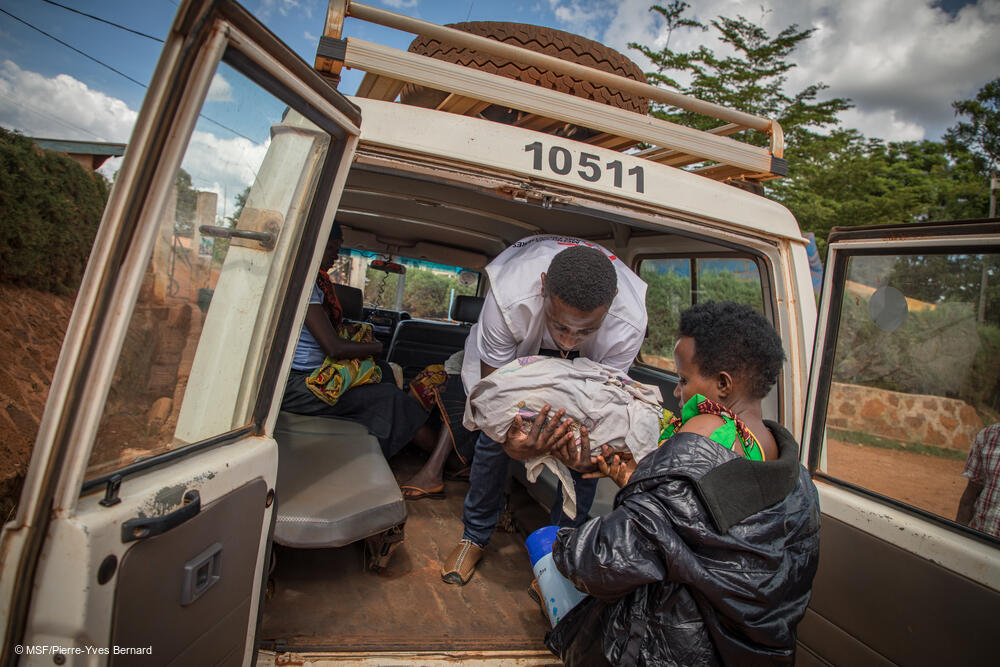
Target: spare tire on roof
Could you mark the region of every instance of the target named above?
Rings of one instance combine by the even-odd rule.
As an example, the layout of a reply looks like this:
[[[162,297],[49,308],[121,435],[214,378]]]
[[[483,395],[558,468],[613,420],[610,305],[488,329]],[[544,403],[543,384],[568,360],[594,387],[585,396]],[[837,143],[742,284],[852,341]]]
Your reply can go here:
[[[645,115],[648,110],[648,99],[551,71],[528,66],[482,52],[455,46],[419,35],[409,46],[409,51],[581,97]],[[527,24],[482,21],[449,24],[450,27],[518,46],[645,83],[645,76],[637,65],[620,53],[597,42],[578,35],[550,28]],[[435,108],[448,96],[445,92],[408,83],[401,91],[400,100],[405,103],[425,107]],[[503,122],[515,122],[519,112],[494,106],[481,113],[485,117]]]

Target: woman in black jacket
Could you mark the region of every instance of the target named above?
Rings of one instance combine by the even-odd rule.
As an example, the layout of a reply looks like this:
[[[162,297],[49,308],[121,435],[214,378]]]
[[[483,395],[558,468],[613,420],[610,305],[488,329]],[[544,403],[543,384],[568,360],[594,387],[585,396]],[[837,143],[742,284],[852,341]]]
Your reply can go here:
[[[744,305],[708,302],[683,312],[675,357],[680,378],[676,393],[685,409],[660,447],[636,464],[605,450],[603,457],[581,462],[561,424],[548,436],[556,454],[578,470],[611,476],[621,486],[612,511],[577,528],[560,530],[552,552],[558,569],[589,596],[567,615],[548,637],[550,648],[569,665],[636,665],[793,664],[796,626],[805,613],[818,560],[819,522],[818,496],[806,469],[799,464],[799,446],[786,428],[761,418],[761,401],[776,380],[784,357],[776,331],[761,315]],[[583,441],[579,450],[589,452],[589,442]]]

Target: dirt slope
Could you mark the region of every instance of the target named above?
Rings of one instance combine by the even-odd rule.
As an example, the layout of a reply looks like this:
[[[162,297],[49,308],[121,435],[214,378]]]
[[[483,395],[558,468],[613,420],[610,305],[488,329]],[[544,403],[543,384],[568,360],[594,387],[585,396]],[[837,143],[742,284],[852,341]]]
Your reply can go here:
[[[31,289],[0,285],[0,522],[7,519],[18,496],[48,392],[49,385],[76,295],[60,296]]]

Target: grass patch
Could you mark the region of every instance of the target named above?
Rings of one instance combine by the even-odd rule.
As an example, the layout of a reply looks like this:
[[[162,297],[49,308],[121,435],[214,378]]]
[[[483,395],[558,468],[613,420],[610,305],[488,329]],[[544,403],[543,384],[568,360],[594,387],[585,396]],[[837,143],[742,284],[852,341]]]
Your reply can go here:
[[[828,436],[842,441],[849,444],[856,444],[889,449],[906,451],[917,454],[957,460],[966,460],[968,453],[957,450],[915,442],[905,442],[873,435],[868,433],[827,427]]]

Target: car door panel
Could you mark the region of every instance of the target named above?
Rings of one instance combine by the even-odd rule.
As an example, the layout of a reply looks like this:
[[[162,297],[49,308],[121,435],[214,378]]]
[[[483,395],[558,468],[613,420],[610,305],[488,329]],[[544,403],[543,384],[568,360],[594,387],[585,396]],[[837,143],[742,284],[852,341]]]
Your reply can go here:
[[[991,661],[992,652],[982,642],[938,641],[943,637],[987,637],[995,626],[997,593],[928,559],[891,544],[840,520],[824,516],[821,530],[820,571],[814,583],[810,609],[819,619],[837,619],[837,626],[804,623],[800,631],[800,640],[809,645],[827,633],[842,633],[864,647],[877,647],[882,658],[870,655],[863,663],[886,661],[903,665],[983,664]],[[826,656],[833,664],[862,664],[856,661],[868,652],[860,649],[840,651],[841,642],[834,642]]]
[[[15,646],[55,646],[117,664],[250,664],[273,522],[277,461],[277,444],[264,433],[276,414],[292,345],[289,339],[303,319],[306,277],[318,265],[322,244],[316,241],[329,230],[359,134],[360,113],[238,4],[222,0],[183,2],[165,46],[102,220],[53,381],[17,516],[3,528],[0,618],[6,628],[1,663],[51,664],[53,655],[15,654]],[[243,213],[225,222],[214,192],[194,190],[198,207],[178,194],[185,170],[213,161],[228,145],[246,180]],[[233,84],[236,109],[205,108],[209,88],[224,69],[223,81]],[[238,125],[240,112],[264,122],[263,131],[236,130],[210,117],[221,113]],[[198,245],[199,233],[226,245]],[[114,656],[114,646],[147,650]],[[212,135],[213,126],[239,137]],[[188,205],[195,222],[177,212]],[[189,236],[177,234],[182,221]]]
[[[118,656],[163,664],[183,645],[160,641],[174,636],[191,617],[207,630],[217,622],[217,599],[249,605],[239,629],[240,658],[246,649],[249,608],[256,610],[269,538],[268,490],[275,488],[276,448],[269,438],[253,437],[183,457],[183,461],[125,479],[119,490],[120,501],[110,507],[101,506],[102,492],[82,497],[72,520],[55,522],[42,559],[24,644],[84,647],[158,647],[153,655]],[[181,587],[167,583],[179,577],[183,565],[216,543],[222,544],[222,579],[191,605],[180,606]],[[127,521],[140,517],[161,517],[177,510],[186,491],[198,490],[202,509],[190,519],[157,536],[123,542],[122,527]],[[156,562],[173,559],[172,567],[165,569]],[[160,639],[150,643],[149,629]],[[201,635],[188,633],[192,642]],[[240,480],[256,480],[243,485]]]
[[[894,664],[845,631],[818,614],[809,608],[797,629],[798,641],[795,663],[797,667],[805,667],[833,665],[869,665],[873,667],[890,667]]]
[[[166,533],[144,540],[124,554],[117,575],[111,639],[112,646],[150,648],[152,654],[126,654],[112,657],[111,665],[223,664],[241,661],[255,583],[245,574],[254,570],[260,543],[260,529],[265,513],[269,484],[261,477],[202,507],[196,516]],[[188,600],[193,594],[201,593],[196,599]],[[161,603],[151,606],[151,599]]]
[[[961,476],[971,440],[958,415],[970,420],[978,413],[987,425],[991,418],[996,380],[978,370],[999,362],[989,342],[998,326],[998,313],[984,306],[982,299],[1000,253],[996,220],[834,230],[831,236],[804,423],[803,455],[816,481],[822,513],[820,560],[808,613],[799,627],[798,664],[983,664],[995,661],[991,634],[1000,604],[1000,539],[957,523],[955,508],[966,479]],[[914,406],[933,412],[940,403],[953,412],[955,418],[927,418],[905,411]],[[864,396],[852,403],[832,398],[838,396]]]

